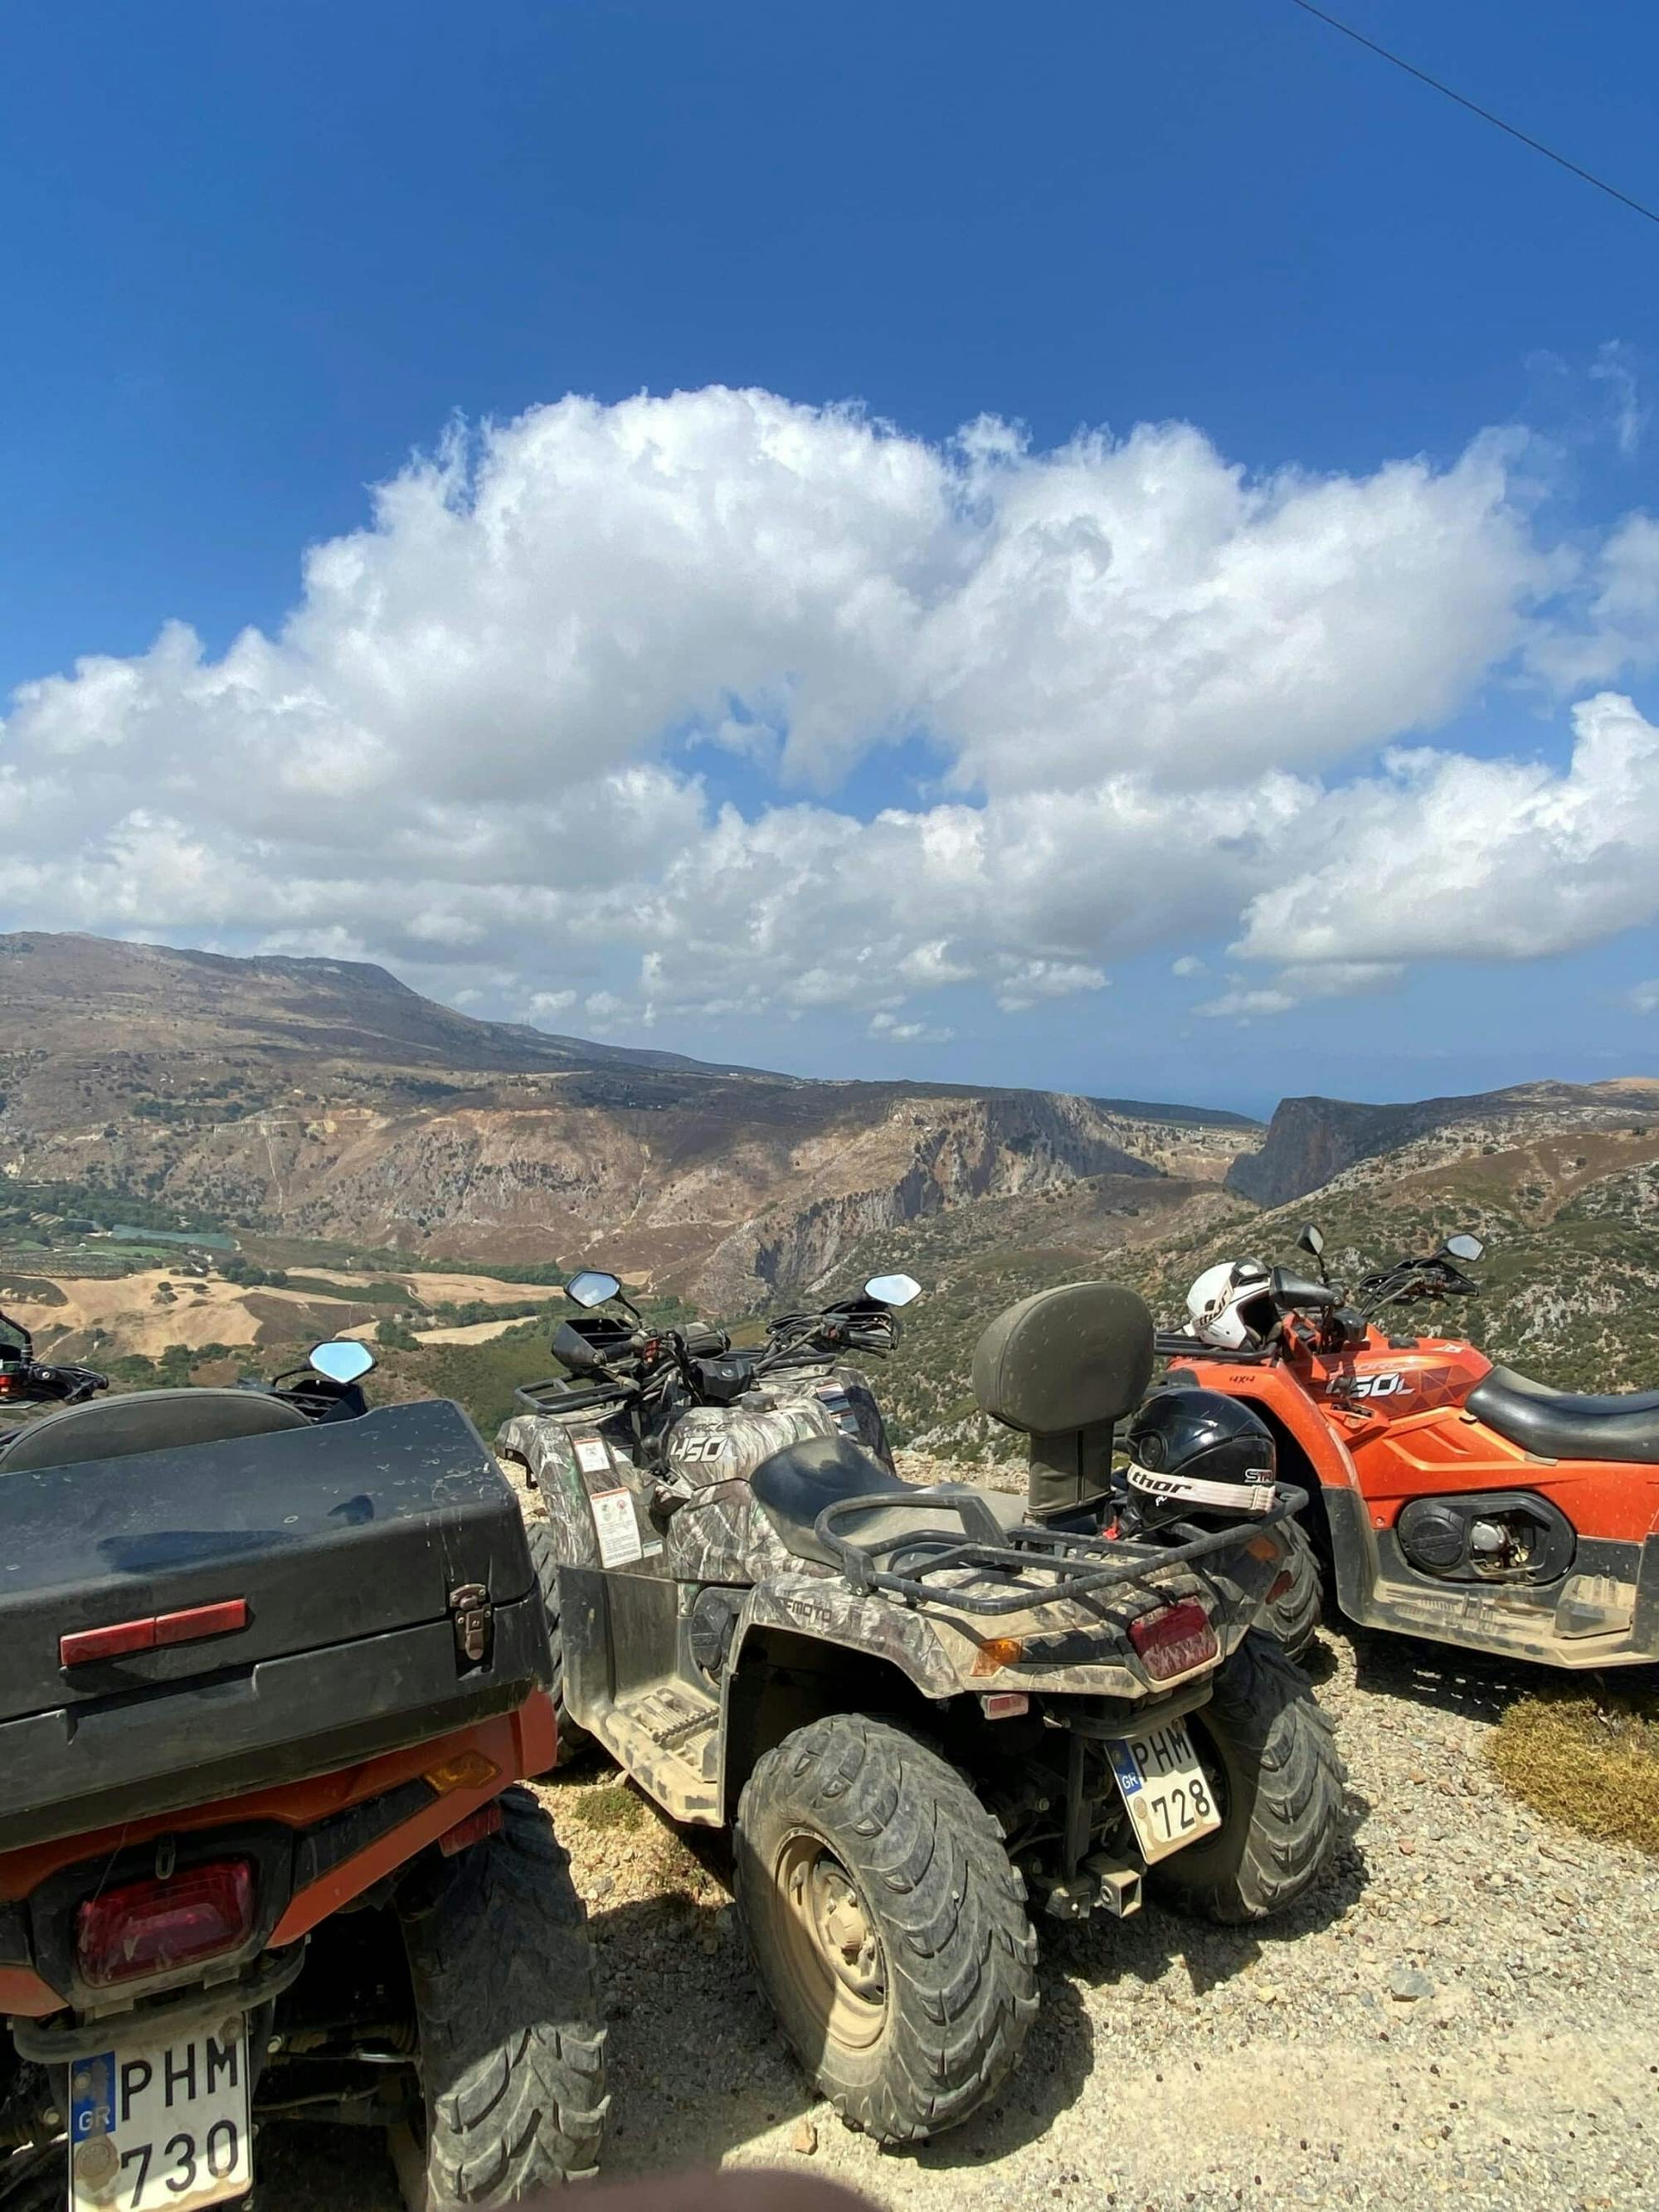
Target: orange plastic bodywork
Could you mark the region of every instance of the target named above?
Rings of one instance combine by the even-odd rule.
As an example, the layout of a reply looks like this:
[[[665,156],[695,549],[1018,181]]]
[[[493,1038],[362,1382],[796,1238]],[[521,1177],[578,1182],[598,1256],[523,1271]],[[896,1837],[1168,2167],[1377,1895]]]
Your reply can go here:
[[[269,1941],[273,1949],[295,1942],[321,1921],[489,1802],[513,1782],[548,1771],[556,1753],[556,1729],[551,1700],[539,1692],[515,1712],[483,1722],[425,1743],[301,1782],[216,1801],[157,1818],[67,1837],[0,1854],[0,1903],[26,1899],[40,1882],[63,1868],[94,1860],[163,1834],[174,1835],[260,1821],[301,1830],[447,1765],[469,1778],[468,1784],[448,1789],[414,1815],[293,1895]],[[38,2018],[61,2009],[65,2000],[27,1967],[0,1966],[0,2011]]]
[[[1299,1443],[1321,1484],[1358,1492],[1372,1529],[1388,1529],[1412,1498],[1468,1491],[1528,1490],[1552,1500],[1582,1536],[1638,1544],[1659,1528],[1659,1467],[1595,1462],[1540,1460],[1493,1432],[1465,1410],[1465,1401],[1492,1364],[1468,1342],[1425,1337],[1400,1349],[1373,1328],[1364,1343],[1327,1356],[1316,1350],[1305,1333],[1290,1334],[1282,1355],[1256,1364],[1206,1358],[1189,1364],[1204,1385],[1256,1403],[1273,1414]]]

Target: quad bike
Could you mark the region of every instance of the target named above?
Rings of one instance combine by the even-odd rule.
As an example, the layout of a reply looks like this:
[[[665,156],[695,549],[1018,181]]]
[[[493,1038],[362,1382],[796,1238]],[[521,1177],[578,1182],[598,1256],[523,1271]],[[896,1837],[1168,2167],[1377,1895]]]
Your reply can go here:
[[[286,2116],[384,2128],[407,2202],[420,2212],[510,2204],[595,2165],[605,2100],[592,1959],[580,1903],[545,1814],[520,1783],[556,1756],[546,1627],[515,1500],[461,1409],[440,1401],[368,1410],[360,1383],[374,1358],[359,1343],[325,1344],[270,1389],[158,1390],[100,1400],[104,1376],[39,1362],[17,1324],[0,1368],[0,1406],[49,1412],[0,1435],[0,2206],[138,2212],[248,2197],[258,2128]]]
[[[1401,1309],[1478,1290],[1463,1268],[1482,1256],[1480,1239],[1458,1234],[1426,1258],[1401,1260],[1344,1291],[1326,1275],[1322,1232],[1309,1224],[1297,1240],[1318,1278],[1251,1261],[1220,1264],[1194,1285],[1186,1330],[1158,1336],[1158,1350],[1173,1363],[1169,1379],[1227,1395],[1252,1408],[1273,1430],[1280,1468],[1308,1490],[1294,1585],[1274,1610],[1275,1626],[1292,1650],[1312,1635],[1328,1585],[1341,1613],[1359,1624],[1571,1669],[1650,1663],[1659,1658],[1659,1392],[1595,1397],[1560,1393],[1491,1362],[1466,1340],[1413,1333]]]
[[[1285,1531],[1297,1498],[1272,1483],[1270,1438],[1251,1421],[1254,1488],[1232,1513],[1195,1515],[1112,1478],[1110,1425],[1139,1401],[1153,1364],[1152,1316],[1133,1293],[1093,1283],[1046,1292],[1006,1312],[981,1342],[975,1384],[988,1413],[1030,1435],[1034,1485],[1029,1502],[962,1485],[912,1487],[896,1475],[878,1403],[852,1356],[879,1358],[895,1345],[909,1279],[876,1278],[856,1299],[775,1321],[757,1348],[735,1351],[722,1331],[653,1329],[623,1301],[615,1276],[584,1270],[567,1287],[586,1314],[559,1324],[551,1346],[567,1374],[526,1388],[496,1447],[522,1488],[552,1628],[563,1746],[592,1736],[672,1818],[732,1830],[735,1901],[760,1982],[809,2075],[848,2122],[888,2143],[919,2140],[966,2118],[1008,2074],[1036,2008],[1036,1946],[1027,1899],[1062,1919],[1135,1911],[1144,1889],[1220,1921],[1251,1921],[1288,1905],[1318,1875],[1334,1835],[1341,1772],[1305,1676],[1255,1626],[1287,1565]]]

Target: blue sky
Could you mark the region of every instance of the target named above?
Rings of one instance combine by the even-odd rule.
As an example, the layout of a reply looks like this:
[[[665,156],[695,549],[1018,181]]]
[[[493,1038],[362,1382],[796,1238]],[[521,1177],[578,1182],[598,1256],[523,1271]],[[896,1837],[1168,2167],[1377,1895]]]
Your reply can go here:
[[[14,11],[0,35],[8,245],[0,418],[0,696],[106,655],[93,675],[14,705],[0,748],[30,830],[26,866],[0,868],[0,923],[365,954],[476,1010],[817,1072],[1025,1082],[1262,1108],[1285,1091],[1388,1097],[1654,1066],[1656,798],[1659,560],[1623,520],[1652,506],[1659,232],[1275,0],[1146,9],[518,5],[229,7]],[[1577,20],[1540,7],[1351,3],[1353,21],[1638,195],[1659,200],[1650,122],[1659,20],[1623,0]],[[586,394],[602,407],[721,385],[775,396],[779,412],[616,415],[496,447],[477,428]],[[519,553],[546,587],[526,594],[449,537],[492,484],[506,515],[549,501]],[[1127,439],[1137,423],[1194,425],[1203,450],[1154,437],[1131,495],[1096,457],[1068,493],[1048,459],[1085,428]],[[344,557],[303,598],[301,555],[366,528],[372,486],[404,483],[378,581]],[[530,650],[580,628],[580,684],[537,722]],[[398,648],[451,623],[520,626],[496,662]],[[935,458],[980,416],[1023,427],[987,478]],[[1378,609],[1398,617],[1401,684],[1373,639],[1351,692],[1329,666]],[[642,435],[684,501],[611,528],[632,495]],[[1265,799],[1276,719],[1313,698],[1288,793]],[[460,417],[472,432],[425,503],[407,468]],[[848,402],[895,428],[886,447],[844,449],[820,410]],[[890,594],[936,610],[970,571],[951,617],[894,648]],[[1263,511],[1214,520],[1232,470],[1278,489]],[[1085,629],[1128,574],[1133,604],[1103,661]],[[1486,810],[1502,863],[1481,871],[1449,828]],[[1283,471],[1355,487],[1350,514],[1288,494]],[[1470,485],[1474,441],[1505,425],[1498,491]],[[1436,611],[1474,574],[1488,579],[1418,668]],[[981,809],[997,857],[937,861]],[[750,486],[740,547],[720,528],[721,479]],[[468,872],[452,861],[479,805],[501,810]],[[1330,603],[1312,573],[1330,548],[1362,574]],[[1393,743],[1432,752],[1408,791],[1378,761]],[[1376,472],[1421,455],[1430,473],[1398,503]],[[1194,639],[1192,611],[1252,602],[1243,647],[1231,617]],[[249,624],[283,648],[252,666],[223,660]],[[1634,714],[1574,728],[1573,708],[1613,691]],[[781,453],[802,505],[779,519],[766,489]],[[189,624],[200,651],[154,659],[166,623]],[[1214,684],[1239,664],[1237,744]],[[1069,531],[1094,568],[1064,582]],[[1071,644],[1076,678],[1038,697]],[[1018,531],[1051,563],[1033,586]],[[966,507],[996,507],[992,550]],[[884,807],[911,829],[860,837]],[[395,820],[416,787],[435,811]]]

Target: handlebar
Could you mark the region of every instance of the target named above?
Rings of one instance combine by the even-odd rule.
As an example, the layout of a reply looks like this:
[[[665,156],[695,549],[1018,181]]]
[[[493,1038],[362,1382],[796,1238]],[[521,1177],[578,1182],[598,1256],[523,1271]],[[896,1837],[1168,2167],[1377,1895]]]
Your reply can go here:
[[[1444,1255],[1437,1254],[1425,1258],[1401,1261],[1364,1279],[1356,1287],[1355,1297],[1369,1316],[1389,1304],[1443,1295],[1476,1295],[1480,1286]]]
[[[95,1370],[74,1364],[52,1365],[27,1359],[0,1362],[0,1406],[46,1401],[69,1405],[78,1403],[109,1386],[109,1376]]]
[[[657,1329],[619,1323],[608,1329],[597,1320],[560,1322],[551,1347],[568,1373],[534,1380],[514,1389],[514,1401],[538,1414],[563,1413],[684,1390],[694,1403],[726,1403],[736,1382],[731,1373],[721,1374],[718,1397],[714,1376],[700,1372],[700,1364],[725,1359],[732,1349],[729,1332],[705,1324]],[[895,1311],[876,1299],[851,1300],[817,1313],[782,1315],[769,1324],[765,1344],[738,1355],[750,1370],[738,1389],[775,1369],[810,1364],[846,1351],[884,1358],[898,1342],[899,1325]],[[582,1339],[561,1346],[560,1336]]]

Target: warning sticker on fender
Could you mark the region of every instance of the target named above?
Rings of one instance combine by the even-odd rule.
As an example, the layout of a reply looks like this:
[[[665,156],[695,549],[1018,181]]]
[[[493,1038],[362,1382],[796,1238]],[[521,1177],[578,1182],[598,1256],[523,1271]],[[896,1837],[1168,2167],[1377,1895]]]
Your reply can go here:
[[[573,1449],[578,1468],[584,1474],[602,1474],[610,1472],[611,1463],[609,1449],[604,1439],[595,1435],[578,1435],[572,1439]]]
[[[599,1547],[602,1567],[612,1569],[639,1561],[644,1554],[631,1494],[623,1487],[592,1494],[589,1500]]]

